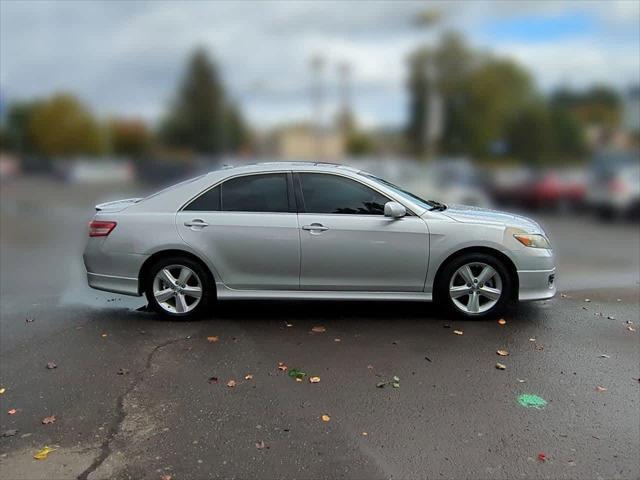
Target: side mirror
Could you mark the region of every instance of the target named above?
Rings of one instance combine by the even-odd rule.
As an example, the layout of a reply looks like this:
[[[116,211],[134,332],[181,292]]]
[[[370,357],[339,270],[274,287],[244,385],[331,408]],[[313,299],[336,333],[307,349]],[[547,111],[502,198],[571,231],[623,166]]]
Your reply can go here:
[[[405,207],[401,204],[397,202],[391,201],[385,204],[384,209],[384,215],[387,217],[396,218],[400,218],[405,216],[407,212]]]

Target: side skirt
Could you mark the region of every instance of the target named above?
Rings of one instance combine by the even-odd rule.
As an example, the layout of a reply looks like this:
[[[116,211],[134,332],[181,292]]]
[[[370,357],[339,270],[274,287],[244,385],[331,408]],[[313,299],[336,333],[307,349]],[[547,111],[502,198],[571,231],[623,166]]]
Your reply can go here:
[[[325,291],[285,290],[240,290],[232,289],[221,283],[217,283],[217,299],[224,300],[240,299],[247,300],[284,299],[297,300],[370,300],[393,301],[432,301],[432,294],[423,292],[372,292],[350,291]]]

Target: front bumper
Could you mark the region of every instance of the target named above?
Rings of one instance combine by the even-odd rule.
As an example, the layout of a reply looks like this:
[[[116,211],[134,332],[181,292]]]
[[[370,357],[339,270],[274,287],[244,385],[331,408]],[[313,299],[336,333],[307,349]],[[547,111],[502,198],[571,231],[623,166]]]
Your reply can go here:
[[[542,300],[552,298],[556,293],[556,268],[545,270],[518,270],[519,286],[519,300],[523,301]]]

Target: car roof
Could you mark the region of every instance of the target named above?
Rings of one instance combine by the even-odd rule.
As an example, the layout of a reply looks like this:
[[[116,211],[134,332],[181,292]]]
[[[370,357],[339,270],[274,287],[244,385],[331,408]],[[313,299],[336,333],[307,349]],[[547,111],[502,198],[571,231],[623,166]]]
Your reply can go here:
[[[264,172],[299,170],[328,171],[334,171],[339,170],[357,173],[361,170],[349,166],[324,162],[279,161],[281,162],[264,162],[234,166],[225,166],[220,169],[209,172],[209,175],[219,175],[222,173],[226,174]]]

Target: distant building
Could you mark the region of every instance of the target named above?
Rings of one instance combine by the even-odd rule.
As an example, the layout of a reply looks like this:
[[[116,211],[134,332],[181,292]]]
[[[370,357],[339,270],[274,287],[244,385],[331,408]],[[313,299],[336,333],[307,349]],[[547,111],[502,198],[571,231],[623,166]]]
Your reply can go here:
[[[307,124],[300,123],[279,128],[270,135],[265,143],[265,149],[269,155],[287,160],[319,160],[326,161],[337,160],[344,157],[345,153],[343,136],[338,132],[326,129],[320,130]]]

